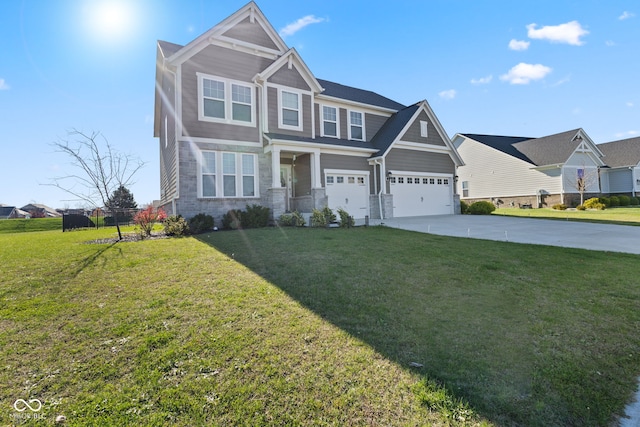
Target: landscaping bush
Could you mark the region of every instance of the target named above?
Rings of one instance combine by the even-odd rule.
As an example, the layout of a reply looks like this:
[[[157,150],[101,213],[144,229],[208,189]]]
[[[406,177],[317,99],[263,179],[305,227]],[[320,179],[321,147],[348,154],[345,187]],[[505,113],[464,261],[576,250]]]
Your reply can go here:
[[[566,210],[567,208],[567,206],[563,204],[556,204],[552,206],[552,209],[557,210]]]
[[[171,236],[183,236],[189,234],[189,226],[186,220],[180,215],[172,215],[167,218],[164,222],[164,230],[166,235]]]
[[[306,225],[306,221],[300,213],[296,211],[292,213],[286,213],[281,215],[278,222],[281,226],[286,226],[301,227]]]
[[[469,205],[464,201],[460,201],[460,206],[461,214],[466,214],[468,213],[468,209]]]
[[[610,196],[609,199],[609,206],[614,207],[620,206],[620,200],[618,196]]]
[[[346,211],[340,208],[337,211],[340,217],[340,227],[347,228],[349,228],[355,226],[355,221],[353,217]]]
[[[316,209],[312,209],[312,214],[310,219],[311,227],[325,227],[327,224],[327,220],[323,212],[323,211]]]
[[[580,211],[585,211],[586,209],[587,208],[583,205],[579,205],[575,208]]]
[[[242,211],[238,209],[231,209],[227,213],[223,215],[222,222],[222,228],[229,230],[233,230],[240,229],[241,225]]]
[[[143,210],[139,211],[134,217],[134,222],[139,229],[141,237],[146,237],[151,235],[151,231],[155,223],[164,221],[167,217],[166,214],[162,208],[155,209],[150,205]]]
[[[635,206],[640,205],[640,199],[636,197],[631,197],[630,200],[630,205]]]
[[[605,210],[606,209],[606,205],[602,202],[603,198],[590,198],[584,202],[584,207],[587,209]]]
[[[205,232],[213,229],[214,225],[214,219],[211,215],[200,213],[189,219],[188,225],[190,233],[197,234]]]
[[[619,206],[629,206],[630,204],[630,197],[625,195],[620,195],[619,197],[618,195],[619,202]]]
[[[248,204],[245,211],[240,214],[241,228],[258,228],[267,227],[269,220],[270,208],[254,204],[250,206]]]
[[[610,199],[606,197],[599,197],[598,199],[600,203],[604,204],[606,208],[611,206],[610,201]]]
[[[336,216],[331,209],[327,206],[325,206],[322,211],[322,212],[326,219],[326,223],[329,224],[334,223],[338,220]]]
[[[474,215],[488,215],[492,213],[496,209],[492,202],[484,201],[478,201],[471,204],[468,208],[468,213]]]

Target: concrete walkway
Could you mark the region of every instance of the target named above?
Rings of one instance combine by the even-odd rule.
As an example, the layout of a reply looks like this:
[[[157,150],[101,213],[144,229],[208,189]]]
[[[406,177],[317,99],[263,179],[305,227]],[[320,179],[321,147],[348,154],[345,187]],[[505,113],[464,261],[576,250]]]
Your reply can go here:
[[[587,249],[594,250],[640,254],[640,226],[630,226],[529,218],[510,217],[494,215],[442,215],[432,216],[394,218],[383,220],[370,220],[370,225],[385,225],[391,227],[420,232],[450,236],[522,243]]]

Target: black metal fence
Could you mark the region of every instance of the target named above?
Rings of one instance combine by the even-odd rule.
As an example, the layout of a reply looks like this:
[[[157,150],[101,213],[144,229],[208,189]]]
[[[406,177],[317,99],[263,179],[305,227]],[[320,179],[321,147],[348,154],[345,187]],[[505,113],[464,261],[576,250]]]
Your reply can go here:
[[[81,228],[96,228],[114,226],[116,225],[116,219],[118,225],[130,225],[134,223],[135,214],[141,210],[139,209],[120,209],[115,213],[96,208],[90,215],[86,214],[63,214],[63,232],[66,231]]]

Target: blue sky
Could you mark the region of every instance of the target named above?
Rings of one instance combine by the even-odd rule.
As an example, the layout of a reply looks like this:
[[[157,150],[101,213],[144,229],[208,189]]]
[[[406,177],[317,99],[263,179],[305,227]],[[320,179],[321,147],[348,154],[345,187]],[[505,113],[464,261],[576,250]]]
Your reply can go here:
[[[374,91],[407,105],[426,98],[450,136],[459,132],[538,137],[581,127],[597,143],[640,136],[640,4],[636,0],[514,1],[506,0],[404,0],[388,1],[362,0],[263,0],[256,2],[290,47],[295,47],[316,77]],[[186,44],[246,4],[244,0],[9,0],[2,2],[0,17],[0,118],[2,161],[0,169],[0,203],[19,206],[36,202],[56,208],[81,206],[69,195],[44,183],[73,172],[65,155],[56,153],[50,143],[68,138],[70,129],[101,133],[116,149],[146,161],[131,189],[140,206],[159,198],[159,166],[157,141],[153,136],[154,69],[157,39]]]

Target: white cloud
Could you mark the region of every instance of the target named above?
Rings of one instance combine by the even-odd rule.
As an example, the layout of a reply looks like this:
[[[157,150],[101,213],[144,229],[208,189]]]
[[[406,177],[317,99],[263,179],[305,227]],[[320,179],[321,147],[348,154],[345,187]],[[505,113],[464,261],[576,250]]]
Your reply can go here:
[[[632,102],[626,102],[626,104],[625,105],[630,108],[634,107],[634,103]]]
[[[508,73],[500,76],[501,80],[509,82],[511,84],[528,84],[534,80],[539,80],[543,78],[553,70],[551,68],[540,64],[534,64],[520,63],[510,69]]]
[[[449,100],[454,99],[457,93],[456,90],[452,89],[448,90],[447,90],[439,92],[439,96],[443,99]]]
[[[532,39],[539,39],[546,40],[557,43],[566,43],[572,45],[581,45],[585,43],[580,38],[590,33],[583,28],[578,21],[572,21],[567,23],[554,26],[544,26],[536,30],[537,24],[533,23],[526,26],[528,30],[528,37]]]
[[[288,25],[281,29],[279,33],[281,37],[285,37],[290,36],[294,34],[305,27],[312,24],[319,23],[325,21],[325,19],[316,17],[313,15],[307,15]]]
[[[614,41],[608,40],[605,43],[605,45],[609,47],[616,46],[616,43]]]
[[[626,11],[625,11],[617,18],[620,20],[625,20],[630,18],[635,17],[635,13],[630,12]]]
[[[0,79],[0,90],[9,90],[10,88],[10,86],[6,83],[5,79],[1,78]]]
[[[477,79],[471,79],[471,83],[475,85],[486,84],[490,83],[492,80],[493,76],[491,75]]]
[[[509,49],[517,51],[520,51],[527,50],[530,44],[530,42],[517,40],[516,39],[512,39],[509,43]]]
[[[571,76],[570,75],[556,82],[552,85],[554,87],[562,85],[570,81],[571,80]]]
[[[624,132],[616,133],[615,136],[619,138],[632,137],[637,136],[635,135],[640,135],[640,131],[634,130]]]

